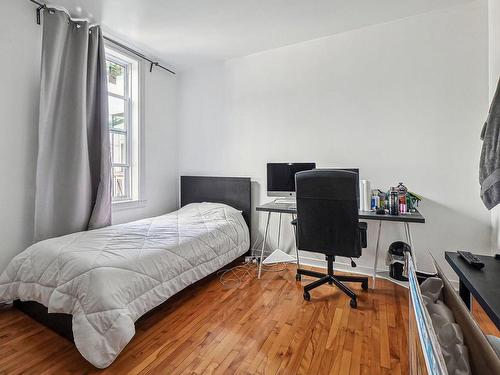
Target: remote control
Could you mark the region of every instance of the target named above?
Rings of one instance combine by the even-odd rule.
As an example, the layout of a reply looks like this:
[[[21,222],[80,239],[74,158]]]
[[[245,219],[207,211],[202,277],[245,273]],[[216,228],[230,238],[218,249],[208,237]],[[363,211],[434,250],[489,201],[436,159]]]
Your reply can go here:
[[[482,269],[484,266],[484,264],[478,257],[467,251],[457,251],[458,254],[470,265],[477,269]]]

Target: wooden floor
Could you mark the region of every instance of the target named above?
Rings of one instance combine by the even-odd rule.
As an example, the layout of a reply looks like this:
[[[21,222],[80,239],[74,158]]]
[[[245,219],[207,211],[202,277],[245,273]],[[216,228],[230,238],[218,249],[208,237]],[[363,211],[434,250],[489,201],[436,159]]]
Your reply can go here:
[[[289,270],[282,272],[265,272],[262,280],[250,279],[236,289],[224,289],[216,278],[187,289],[137,323],[137,334],[109,369],[99,371],[83,359],[72,344],[19,312],[10,308],[0,309],[0,374],[32,373],[37,374],[89,374],[97,372],[104,374],[174,374],[185,373],[206,374],[210,373],[321,374],[406,374],[408,366],[407,331],[408,307],[407,290],[383,279],[377,282],[377,290],[362,292],[359,284],[352,287],[359,293],[358,309],[350,309],[348,298],[333,287],[323,286],[313,292],[310,303],[303,300],[301,283],[295,282],[295,270],[291,265]],[[305,276],[302,285],[313,280]]]
[[[486,313],[475,299],[472,299],[472,313],[475,320],[478,324],[485,335],[492,335],[500,337],[500,331],[494,324]]]

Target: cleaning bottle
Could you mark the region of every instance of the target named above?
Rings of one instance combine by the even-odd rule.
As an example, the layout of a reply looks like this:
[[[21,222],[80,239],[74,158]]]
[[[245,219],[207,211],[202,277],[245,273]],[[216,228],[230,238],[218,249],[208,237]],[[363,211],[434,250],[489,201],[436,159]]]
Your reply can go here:
[[[400,182],[398,186],[397,185],[399,200],[399,212],[402,213],[407,213],[407,203],[406,198],[408,190],[402,182]]]

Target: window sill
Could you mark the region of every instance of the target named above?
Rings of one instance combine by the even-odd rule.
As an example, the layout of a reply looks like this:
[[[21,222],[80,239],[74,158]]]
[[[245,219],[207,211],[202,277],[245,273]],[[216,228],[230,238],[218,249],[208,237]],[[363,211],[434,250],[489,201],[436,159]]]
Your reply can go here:
[[[123,201],[116,201],[112,202],[112,210],[115,211],[120,211],[132,209],[144,208],[146,205],[147,201],[145,200],[125,200]]]

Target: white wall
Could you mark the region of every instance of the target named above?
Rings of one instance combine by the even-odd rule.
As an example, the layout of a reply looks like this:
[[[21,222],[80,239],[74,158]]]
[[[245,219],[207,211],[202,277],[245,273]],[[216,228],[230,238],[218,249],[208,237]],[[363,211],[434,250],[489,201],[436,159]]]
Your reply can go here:
[[[30,243],[33,233],[34,191],[37,142],[37,128],[39,93],[40,51],[41,38],[40,29],[34,21],[33,7],[26,1],[8,0],[7,8],[0,13],[0,109],[1,128],[0,143],[0,169],[1,173],[0,188],[0,251],[0,270],[4,269],[10,259]]]
[[[497,86],[500,75],[500,2],[497,0],[489,0],[488,14],[489,20],[489,71],[490,75],[489,79],[490,85],[490,98],[492,98]]]
[[[0,151],[0,272],[4,269],[12,257],[23,250],[31,243],[33,230],[34,191],[37,144],[41,29],[35,22],[34,5],[27,1],[7,0],[2,5],[5,9],[0,14],[0,116],[1,120]],[[126,211],[114,212],[114,222],[121,222],[154,215],[175,209],[177,205],[177,188],[178,184],[177,161],[177,144],[176,121],[177,117],[176,90],[176,79],[169,74],[156,70],[151,74],[147,71],[145,85],[146,115],[145,123],[146,205],[141,208]]]
[[[190,71],[182,76],[180,83],[179,174],[195,174],[251,176],[257,183],[253,205],[270,200],[266,197],[265,164],[270,161],[316,161],[319,167],[360,167],[362,177],[371,180],[373,187],[387,188],[403,181],[412,190],[425,196],[421,210],[428,224],[412,226],[420,269],[431,269],[431,252],[455,279],[444,261],[444,250],[468,249],[481,253],[489,252],[491,231],[490,218],[479,197],[478,170],[480,147],[479,133],[488,108],[488,17],[486,0],[471,3],[273,50]],[[385,225],[381,245],[384,251],[393,240],[403,239],[403,226],[389,223]],[[369,245],[358,264],[372,266],[375,240],[375,223],[369,223]],[[254,214],[253,231],[263,227],[263,219]],[[291,250],[291,235],[287,225],[286,243]]]
[[[500,2],[497,0],[489,0],[488,14],[489,22],[489,94],[490,101],[492,100],[500,78]],[[496,253],[500,251],[500,206],[498,205],[491,210],[491,217],[493,229],[493,240],[492,253]]]

